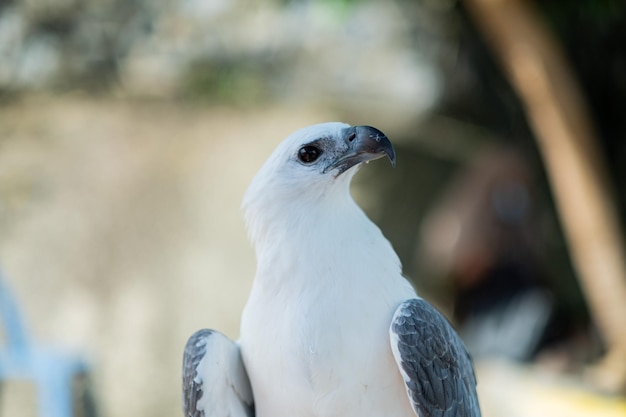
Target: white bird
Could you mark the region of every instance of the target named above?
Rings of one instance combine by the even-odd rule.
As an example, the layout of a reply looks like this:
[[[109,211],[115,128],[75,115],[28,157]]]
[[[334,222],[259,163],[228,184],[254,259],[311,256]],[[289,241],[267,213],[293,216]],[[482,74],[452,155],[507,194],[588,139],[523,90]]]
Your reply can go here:
[[[366,126],[352,127],[342,123],[325,123],[304,128],[287,137],[268,159],[253,180],[244,197],[243,206],[250,239],[256,251],[257,270],[250,296],[243,312],[239,342],[233,342],[214,330],[200,330],[189,339],[184,353],[183,388],[185,417],[416,417],[480,417],[472,362],[461,340],[447,320],[430,304],[418,296],[402,274],[400,261],[389,242],[352,199],[349,188],[352,177],[363,163],[386,156],[395,164],[395,154],[389,139],[377,129]]]

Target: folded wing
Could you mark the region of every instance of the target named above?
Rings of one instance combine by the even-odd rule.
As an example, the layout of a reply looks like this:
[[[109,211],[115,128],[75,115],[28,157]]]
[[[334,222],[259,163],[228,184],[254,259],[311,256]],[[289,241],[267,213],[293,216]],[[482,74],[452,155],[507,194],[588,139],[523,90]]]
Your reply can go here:
[[[249,380],[243,363],[238,345],[219,332],[207,329],[202,329],[193,334],[186,343],[183,359],[183,408],[185,417],[254,417],[253,398]]]
[[[405,382],[409,399],[417,416],[422,417],[481,417],[476,390],[476,381],[471,359],[462,341],[448,321],[431,305],[423,299],[410,299],[401,304],[395,312],[390,329],[391,348]]]

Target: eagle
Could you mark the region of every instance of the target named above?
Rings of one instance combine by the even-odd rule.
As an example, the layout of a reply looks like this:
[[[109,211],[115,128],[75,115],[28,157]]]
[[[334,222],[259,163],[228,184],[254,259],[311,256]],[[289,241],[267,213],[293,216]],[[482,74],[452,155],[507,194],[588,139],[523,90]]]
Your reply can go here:
[[[185,417],[476,417],[481,416],[476,389],[476,380],[471,358],[461,339],[443,315],[417,294],[403,274],[400,260],[389,242],[353,199],[350,192],[350,183],[359,168],[370,161],[386,157],[395,165],[395,151],[387,136],[372,126],[355,126],[334,122],[309,126],[292,133],[277,147],[252,180],[242,202],[249,237],[256,254],[257,268],[250,294],[242,315],[239,340],[233,341],[216,330],[201,329],[189,338],[183,353],[183,408]]]

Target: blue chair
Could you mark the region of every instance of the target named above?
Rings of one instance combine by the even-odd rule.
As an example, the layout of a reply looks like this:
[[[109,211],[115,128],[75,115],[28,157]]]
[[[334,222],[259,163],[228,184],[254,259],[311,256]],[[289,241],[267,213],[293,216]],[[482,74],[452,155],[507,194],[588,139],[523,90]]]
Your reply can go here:
[[[29,337],[19,312],[17,302],[11,295],[0,273],[0,319],[4,329],[5,346],[0,345],[0,387],[3,382],[13,380],[31,381],[36,385],[39,417],[74,417],[74,407],[77,403],[74,393],[74,382],[79,378],[83,378],[89,375],[89,368],[86,362],[80,358],[52,348],[33,344]],[[93,415],[94,410],[91,403],[80,414],[87,415]]]

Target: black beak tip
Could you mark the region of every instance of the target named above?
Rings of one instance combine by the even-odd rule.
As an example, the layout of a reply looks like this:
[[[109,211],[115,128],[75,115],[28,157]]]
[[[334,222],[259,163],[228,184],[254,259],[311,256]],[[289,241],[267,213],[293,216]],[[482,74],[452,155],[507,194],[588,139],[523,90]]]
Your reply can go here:
[[[371,126],[357,126],[355,130],[359,134],[368,137],[369,140],[375,143],[374,149],[371,149],[376,153],[382,153],[387,156],[393,168],[396,164],[396,156],[394,148],[390,141],[385,134],[381,131]]]
[[[395,151],[393,147],[389,147],[389,152],[385,152],[385,153],[390,161],[392,168],[395,168],[396,164],[396,158]]]

